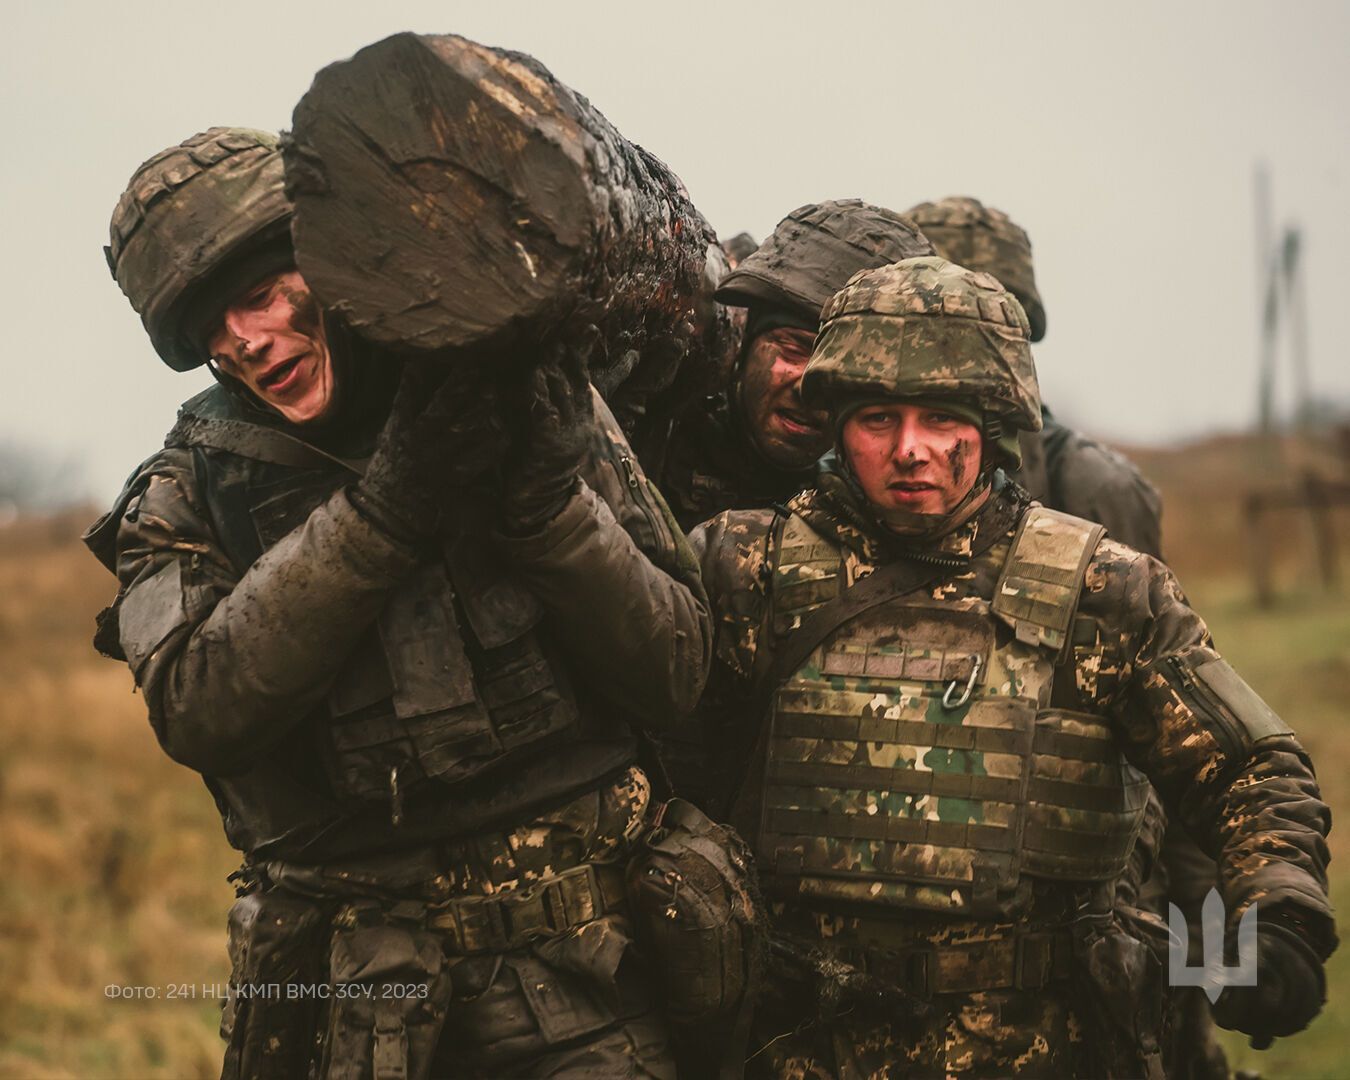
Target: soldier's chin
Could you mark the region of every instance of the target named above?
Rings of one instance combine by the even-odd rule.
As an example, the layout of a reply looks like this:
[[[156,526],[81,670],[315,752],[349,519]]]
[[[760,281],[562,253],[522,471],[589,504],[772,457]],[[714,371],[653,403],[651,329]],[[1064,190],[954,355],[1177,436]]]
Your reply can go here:
[[[829,447],[829,438],[822,433],[816,433],[809,436],[791,436],[776,432],[774,438],[760,440],[760,448],[765,457],[775,466],[786,469],[804,469],[813,464]]]

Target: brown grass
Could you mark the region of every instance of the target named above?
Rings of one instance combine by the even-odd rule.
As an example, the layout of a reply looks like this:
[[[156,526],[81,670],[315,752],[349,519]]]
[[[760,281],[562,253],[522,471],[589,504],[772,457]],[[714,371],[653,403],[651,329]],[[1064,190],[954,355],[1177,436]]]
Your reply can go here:
[[[89,645],[94,613],[112,596],[112,580],[75,539],[93,512],[20,522],[0,530],[0,1077],[211,1077],[219,1073],[218,1005],[199,992],[227,980],[223,921],[233,894],[224,878],[238,861],[225,842],[212,801],[197,777],[167,760],[154,741],[126,667],[96,657]],[[1139,451],[1138,458],[1164,490],[1168,557],[1229,658],[1298,730],[1316,758],[1327,798],[1338,812],[1350,807],[1350,729],[1343,720],[1350,697],[1350,601],[1345,590],[1325,591],[1315,579],[1307,524],[1294,514],[1277,523],[1279,603],[1267,612],[1251,602],[1240,498],[1250,486],[1280,487],[1306,467],[1336,469],[1328,448],[1300,439],[1267,444],[1245,439],[1219,439],[1173,451]],[[1350,948],[1330,965],[1330,1004],[1309,1032],[1256,1055],[1236,1036],[1228,1041],[1240,1064],[1277,1076],[1327,1076],[1345,1072],[1344,1047],[1350,1039],[1350,1005],[1337,995],[1350,981]],[[1350,905],[1350,829],[1332,834],[1334,897]],[[109,1000],[103,990],[110,985],[155,987],[157,1000]],[[196,1000],[164,1000],[170,986],[198,987]],[[1344,515],[1341,536],[1350,541],[1350,515]],[[1350,574],[1350,542],[1342,556]]]
[[[223,952],[224,915],[233,894],[223,878],[238,861],[225,843],[212,800],[197,778],[169,761],[157,747],[126,667],[99,658],[89,646],[93,614],[111,595],[112,579],[75,540],[91,514],[16,523],[0,532],[0,901],[0,1077],[174,1077],[219,1075],[216,1006],[202,999],[164,1000],[170,985],[222,984],[229,976]],[[107,985],[155,987],[159,1000],[115,1000],[104,996]]]

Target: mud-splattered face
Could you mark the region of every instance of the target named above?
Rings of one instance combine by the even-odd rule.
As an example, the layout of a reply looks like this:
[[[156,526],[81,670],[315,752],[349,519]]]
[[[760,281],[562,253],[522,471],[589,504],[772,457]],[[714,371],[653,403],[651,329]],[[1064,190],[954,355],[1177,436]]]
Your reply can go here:
[[[829,448],[828,416],[825,412],[809,410],[803,406],[800,395],[800,380],[811,355],[815,335],[809,329],[779,328],[755,337],[746,358],[741,383],[741,398],[748,429],[758,448],[770,462],[782,468],[806,468]]]
[[[948,514],[973,488],[981,465],[981,429],[968,421],[933,408],[896,402],[862,407],[847,418],[842,429],[843,450],[867,499],[878,507],[922,514]]]
[[[219,324],[208,334],[207,345],[214,360],[225,373],[239,380],[262,402],[274,408],[293,424],[306,424],[322,418],[334,403],[334,383],[332,361],[317,306],[298,271],[290,270],[264,278],[235,297],[226,307]]]

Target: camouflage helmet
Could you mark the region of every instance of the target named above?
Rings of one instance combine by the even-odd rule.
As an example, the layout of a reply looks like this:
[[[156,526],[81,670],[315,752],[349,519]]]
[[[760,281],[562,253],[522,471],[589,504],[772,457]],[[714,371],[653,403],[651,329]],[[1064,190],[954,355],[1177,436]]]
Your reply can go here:
[[[1027,340],[1029,324],[1020,303],[994,278],[930,255],[859,273],[825,307],[817,343],[800,384],[803,401],[814,407],[830,407],[838,414],[841,404],[871,398],[945,399],[972,404],[983,415],[986,434],[1012,455],[1007,439],[1016,431],[1041,429],[1040,398],[1034,363]]]
[[[222,267],[259,248],[271,253],[274,266],[258,267],[255,277],[285,268],[292,260],[288,253],[291,205],[284,192],[283,170],[277,135],[251,129],[214,127],[154,156],[137,168],[113,213],[105,255],[114,278],[138,313],[159,355],[170,368],[186,372],[207,360],[188,323],[200,301],[202,285]]]
[[[721,283],[715,299],[730,306],[775,308],[791,312],[813,328],[819,321],[821,307],[859,271],[918,256],[934,254],[933,247],[910,221],[892,211],[856,199],[828,201],[799,207],[784,218],[758,249],[747,255]]]
[[[924,202],[910,209],[907,214],[929,239],[941,257],[970,269],[992,274],[1018,298],[1028,316],[1031,342],[1042,340],[1046,330],[1045,310],[1035,284],[1031,245],[1027,233],[1001,211],[986,207],[976,198],[957,196],[934,202]]]

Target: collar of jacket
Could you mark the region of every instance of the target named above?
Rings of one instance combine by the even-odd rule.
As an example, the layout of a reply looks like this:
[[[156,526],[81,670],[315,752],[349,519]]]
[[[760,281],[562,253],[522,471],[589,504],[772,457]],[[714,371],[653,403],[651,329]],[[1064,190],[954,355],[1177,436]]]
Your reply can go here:
[[[934,539],[919,539],[901,536],[888,529],[866,510],[867,504],[851,479],[832,466],[831,455],[825,455],[817,472],[816,486],[801,493],[787,504],[789,510],[799,515],[816,531],[835,540],[867,563],[878,565],[900,558],[927,560],[958,566],[969,559],[979,530],[995,520],[1004,520],[1004,508],[1010,503],[1026,503],[1026,493],[1000,471],[995,474],[990,497],[968,520],[942,536]]]

